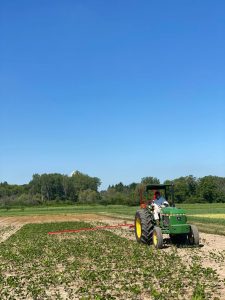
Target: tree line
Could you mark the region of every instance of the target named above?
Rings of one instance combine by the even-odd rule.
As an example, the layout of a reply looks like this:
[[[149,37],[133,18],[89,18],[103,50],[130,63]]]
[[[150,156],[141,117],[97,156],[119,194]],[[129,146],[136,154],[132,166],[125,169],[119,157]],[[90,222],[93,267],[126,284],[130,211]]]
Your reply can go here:
[[[66,204],[101,204],[106,205],[110,204],[139,205],[139,198],[140,188],[147,184],[160,184],[159,179],[151,176],[142,178],[140,182],[126,185],[121,182],[114,185],[110,185],[106,190],[98,191],[102,181],[96,177],[92,177],[77,171],[70,176],[57,173],[49,174],[34,174],[31,181],[27,184],[21,185],[13,185],[6,182],[0,183],[0,208],[9,208],[12,206],[25,206],[53,204],[61,203]],[[206,176],[199,179],[191,175],[184,177],[180,177],[173,180],[167,180],[163,183],[174,183],[175,187],[175,203],[206,203],[225,202],[225,178],[216,176]]]

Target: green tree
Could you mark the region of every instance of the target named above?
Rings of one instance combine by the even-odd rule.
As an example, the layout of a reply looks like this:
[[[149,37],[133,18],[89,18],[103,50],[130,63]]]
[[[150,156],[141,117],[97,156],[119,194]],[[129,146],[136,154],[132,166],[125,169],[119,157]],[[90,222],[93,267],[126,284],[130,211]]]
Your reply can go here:
[[[160,184],[160,180],[158,178],[149,176],[147,177],[143,177],[141,180],[141,184],[147,185],[148,184]]]
[[[175,203],[181,203],[185,202],[190,203],[201,202],[201,201],[200,197],[197,196],[198,182],[198,180],[194,177],[191,175],[184,177],[180,177],[175,179],[171,181],[169,180],[167,180],[163,183],[167,184],[171,184],[172,182],[175,186],[174,193],[175,191]]]
[[[205,176],[199,180],[199,187],[198,191],[200,196],[204,199],[205,202],[213,203],[214,202],[225,202],[225,178],[223,178],[215,176]]]
[[[80,191],[78,198],[78,202],[84,204],[90,204],[99,203],[100,201],[100,194],[97,192],[93,190],[89,189],[82,191]]]
[[[101,182],[99,178],[95,177],[91,177],[78,171],[77,171],[73,173],[71,177],[75,190],[79,192],[78,193],[81,191],[87,190],[88,189],[93,190],[97,192],[98,189],[101,184]]]

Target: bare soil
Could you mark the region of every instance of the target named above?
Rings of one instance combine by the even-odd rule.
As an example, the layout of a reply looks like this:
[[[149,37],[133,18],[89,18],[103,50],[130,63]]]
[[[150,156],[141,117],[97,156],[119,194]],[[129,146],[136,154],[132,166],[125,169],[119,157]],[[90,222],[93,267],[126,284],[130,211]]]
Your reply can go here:
[[[0,242],[2,242],[6,240],[7,239],[24,225],[26,224],[37,223],[63,222],[75,221],[98,222],[103,222],[107,224],[115,224],[127,222],[127,221],[122,222],[124,221],[119,220],[114,217],[104,216],[105,215],[91,214],[67,214],[63,215],[59,214],[61,215],[55,215],[33,216],[24,216],[0,217]]]
[[[212,234],[208,234],[200,232],[200,247],[198,248],[183,247],[177,249],[178,253],[187,264],[189,259],[193,255],[197,255],[201,261],[203,267],[208,268],[208,267],[214,269],[217,273],[221,282],[221,290],[219,291],[220,297],[219,299],[225,300],[225,289],[224,285],[225,281],[225,236],[223,236]],[[130,223],[130,221],[102,215],[94,214],[67,214],[63,215],[56,215],[34,216],[5,217],[0,217],[0,243],[7,239],[24,225],[30,223],[42,223],[57,222],[80,221],[84,221],[96,224],[98,222],[111,225]],[[131,240],[135,240],[134,229],[127,227],[122,228],[112,229],[114,233]],[[160,251],[169,252],[172,246],[171,244],[166,244],[164,248]]]

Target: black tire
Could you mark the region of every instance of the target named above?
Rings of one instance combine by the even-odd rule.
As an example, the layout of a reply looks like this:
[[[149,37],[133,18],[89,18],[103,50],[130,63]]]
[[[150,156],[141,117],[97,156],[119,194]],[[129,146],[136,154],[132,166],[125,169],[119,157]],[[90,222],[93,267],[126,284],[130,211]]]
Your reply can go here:
[[[188,241],[190,245],[193,245],[198,246],[199,244],[199,233],[197,227],[195,225],[191,225],[190,228],[190,233],[188,235]]]
[[[162,232],[160,227],[154,227],[153,232],[153,245],[154,245],[156,249],[161,249],[163,246],[163,237]]]
[[[141,209],[137,211],[135,215],[135,235],[137,242],[146,244],[150,244],[152,240],[152,235],[153,229],[152,218],[151,213],[147,210],[149,209]]]
[[[187,234],[170,234],[170,239],[173,244],[179,244],[177,245],[182,244],[186,244],[187,240]]]

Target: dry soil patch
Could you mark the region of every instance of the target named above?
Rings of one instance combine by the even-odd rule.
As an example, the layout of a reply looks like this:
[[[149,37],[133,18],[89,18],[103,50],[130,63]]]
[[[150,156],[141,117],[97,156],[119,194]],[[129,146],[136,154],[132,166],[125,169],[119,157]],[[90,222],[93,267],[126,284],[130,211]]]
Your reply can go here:
[[[78,214],[74,215],[66,214],[64,215],[56,215],[34,216],[5,217],[0,217],[0,242],[4,241],[18,230],[24,225],[30,223],[42,223],[57,222],[80,221],[84,221],[89,222],[93,224],[97,224],[99,222],[106,224],[112,225],[128,223],[132,223],[133,222],[121,219],[117,219],[113,217],[96,214]],[[193,255],[197,255],[201,261],[203,267],[209,267],[215,270],[219,276],[221,282],[225,282],[225,236],[218,235],[212,234],[200,233],[200,242],[201,246],[198,248],[178,248],[177,250],[180,257],[188,263],[189,258]],[[131,240],[135,240],[134,231],[132,228],[124,228],[114,229],[113,232],[123,237]],[[224,283],[221,283],[220,299],[225,299],[225,292]],[[173,246],[169,244],[163,249],[159,251],[168,252]]]
[[[102,215],[94,214],[67,214],[63,215],[59,214],[61,215],[54,215],[32,216],[20,216],[4,217],[0,217],[0,242],[2,242],[6,240],[7,239],[24,225],[26,224],[37,223],[63,222],[75,221],[98,222],[103,222],[109,224],[114,224],[123,223],[123,220],[119,220],[112,217]]]

